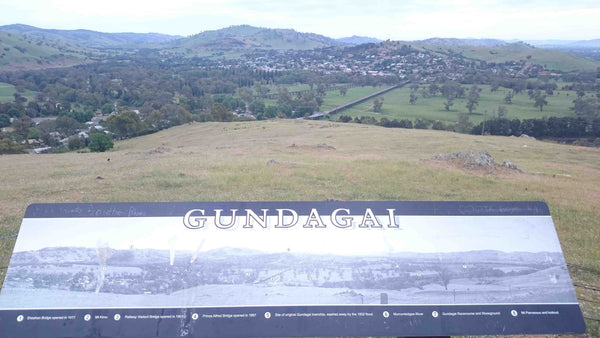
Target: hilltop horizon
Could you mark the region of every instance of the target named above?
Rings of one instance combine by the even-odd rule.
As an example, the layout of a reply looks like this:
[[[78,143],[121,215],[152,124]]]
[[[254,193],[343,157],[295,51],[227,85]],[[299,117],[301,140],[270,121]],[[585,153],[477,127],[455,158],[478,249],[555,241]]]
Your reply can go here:
[[[478,45],[477,41],[502,42],[507,44],[511,43],[522,42],[538,46],[558,46],[567,45],[575,43],[598,42],[600,45],[600,34],[597,38],[583,39],[572,38],[568,39],[556,39],[552,38],[544,39],[524,39],[516,37],[509,39],[498,38],[489,36],[482,37],[468,36],[456,36],[434,35],[425,38],[409,40],[407,39],[387,39],[375,36],[352,34],[340,37],[336,37],[309,31],[303,31],[290,27],[278,27],[258,26],[247,24],[224,25],[218,28],[199,29],[197,33],[193,33],[188,35],[173,34],[157,31],[136,31],[118,30],[110,31],[98,30],[87,28],[73,28],[67,29],[52,27],[41,27],[26,23],[17,22],[0,26],[0,31],[8,29],[15,29],[24,30],[28,29],[43,30],[59,32],[92,32],[106,34],[154,35],[167,37],[170,39],[180,39],[187,38],[206,33],[222,31],[238,28],[245,28],[275,30],[283,30],[295,32],[303,34],[314,34],[342,42],[348,41],[350,45],[356,40],[362,40],[367,41],[360,43],[375,42],[381,42],[386,40],[408,42],[455,41],[465,42],[465,44],[471,44],[467,42],[473,42]]]

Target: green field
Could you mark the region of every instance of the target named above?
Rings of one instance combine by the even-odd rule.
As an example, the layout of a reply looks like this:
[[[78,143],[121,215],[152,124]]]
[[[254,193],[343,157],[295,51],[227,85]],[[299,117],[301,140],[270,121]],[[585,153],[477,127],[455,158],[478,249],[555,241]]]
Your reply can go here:
[[[11,84],[5,83],[0,82],[0,103],[12,102],[14,101],[14,97],[13,95],[16,91],[15,87]],[[21,95],[29,100],[33,100],[35,96],[35,92],[28,90],[27,89],[23,94]]]
[[[390,119],[406,119],[414,121],[418,118],[424,118],[441,121],[445,123],[457,123],[459,114],[468,114],[466,98],[454,99],[454,105],[447,112],[444,107],[445,98],[439,94],[433,97],[423,98],[419,90],[417,104],[409,105],[410,87],[403,87],[382,95],[384,102],[380,113],[374,113],[372,105],[372,99],[331,116],[331,120],[336,120],[341,115],[348,115],[352,117],[361,116],[371,116],[379,120],[383,117]],[[526,92],[522,92],[514,97],[511,104],[506,104],[504,98],[509,89],[501,88],[495,92],[491,92],[489,85],[478,85],[482,89],[480,93],[479,104],[469,117],[470,121],[477,125],[485,118],[490,119],[500,106],[505,106],[508,111],[507,118],[529,119],[555,116],[560,117],[573,116],[572,109],[573,105],[572,101],[577,97],[574,91],[555,90],[554,95],[546,97],[548,105],[544,106],[543,112],[533,106],[534,101],[530,99]],[[327,94],[322,110],[330,109],[329,107],[338,105],[342,102],[348,102],[356,98],[368,95],[368,93],[362,93],[355,95],[349,90],[345,99],[337,93]],[[427,87],[421,84],[421,88]]]
[[[342,96],[338,90],[334,91],[327,91],[322,105],[320,108],[321,111],[327,111],[352,101],[369,95],[385,88],[385,86],[381,87],[363,86],[365,87],[358,87],[348,88],[345,96]]]
[[[386,87],[379,87],[365,86],[363,87],[356,87],[348,88],[345,96],[342,96],[338,90],[327,90],[324,99],[324,101],[320,108],[320,111],[327,111],[344,104],[369,95]],[[270,90],[269,94],[279,93],[278,92],[280,88],[286,88],[290,92],[310,90],[310,85],[298,84],[296,85],[277,85],[267,86]],[[261,99],[268,107],[270,105],[277,106],[277,99]],[[340,86],[345,84],[335,84],[335,86]],[[312,86],[315,91],[317,86]]]

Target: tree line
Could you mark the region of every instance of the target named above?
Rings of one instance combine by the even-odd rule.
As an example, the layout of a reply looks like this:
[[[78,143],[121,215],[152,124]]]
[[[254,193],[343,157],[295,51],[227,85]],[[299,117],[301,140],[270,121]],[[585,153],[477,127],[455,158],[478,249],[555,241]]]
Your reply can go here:
[[[536,119],[527,119],[521,120],[517,119],[497,118],[491,119],[474,126],[470,123],[466,114],[460,114],[458,123],[452,123],[446,124],[438,120],[433,120],[424,118],[413,121],[406,119],[395,119],[391,120],[384,117],[378,120],[370,116],[351,117],[347,115],[339,115],[337,122],[368,124],[389,128],[426,129],[443,130],[481,135],[517,136],[526,135],[537,138],[600,138],[600,118],[591,119],[587,119],[580,117],[555,117]]]
[[[538,138],[571,138],[600,137],[600,118],[591,119],[587,119],[580,117],[551,117],[540,119],[527,119],[521,120],[517,119],[497,118],[482,122],[479,125],[472,127],[471,134],[483,134],[507,136],[520,136],[524,134],[530,136]]]

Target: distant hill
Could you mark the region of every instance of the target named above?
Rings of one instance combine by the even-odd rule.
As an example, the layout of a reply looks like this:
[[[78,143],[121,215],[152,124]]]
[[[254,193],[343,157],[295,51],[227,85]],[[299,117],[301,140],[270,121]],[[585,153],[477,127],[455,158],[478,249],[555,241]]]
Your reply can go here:
[[[0,31],[23,34],[40,39],[46,39],[57,40],[90,48],[121,48],[134,47],[153,46],[177,39],[182,37],[155,33],[107,33],[81,29],[73,30],[44,29],[21,24],[14,24],[12,25],[0,26]]]
[[[482,60],[488,62],[492,62],[525,61],[546,66],[549,70],[570,71],[583,70],[592,71],[600,67],[600,62],[595,61],[576,55],[564,50],[554,50],[538,48],[524,42],[506,43],[496,45],[492,45],[493,41],[501,41],[499,40],[473,40],[471,45],[467,44],[464,39],[427,39],[429,40],[416,41],[411,43],[413,47],[420,48],[427,51],[445,54],[451,53],[458,54],[471,59]],[[475,41],[479,41],[479,45],[474,45]],[[483,41],[487,41],[489,45],[485,45]]]
[[[46,39],[42,39],[22,34],[0,31],[0,70],[31,69],[44,68],[77,64],[86,61],[89,51],[84,48],[61,41]]]
[[[204,49],[221,50],[244,49],[251,48],[264,49],[287,50],[291,49],[300,50],[305,50],[324,47],[343,45],[342,43],[330,38],[320,35],[312,33],[303,33],[290,29],[277,29],[263,28],[246,25],[233,26],[217,30],[207,31],[185,38],[174,41],[169,45],[197,51]]]
[[[430,38],[430,39],[414,41],[414,42],[426,44],[433,44],[443,46],[484,46],[491,47],[502,46],[508,43],[502,40],[492,39],[467,39],[445,38]]]
[[[369,43],[377,43],[383,41],[378,39],[369,37],[358,36],[354,35],[355,36],[340,38],[336,40],[344,44],[355,45],[357,45]]]
[[[208,56],[213,55],[235,58],[250,50],[307,50],[329,47],[337,47],[341,48],[382,41],[368,37],[353,36],[336,40],[319,34],[298,32],[291,29],[275,29],[242,25],[207,31],[187,37],[174,36],[154,33],[106,33],[87,30],[66,30],[46,29],[20,24],[0,26],[0,64],[1,70],[28,69],[69,66],[90,60],[100,60],[113,53],[120,53],[119,49],[156,48],[166,55]],[[550,70],[569,71],[583,70],[594,71],[600,66],[600,62],[572,54],[579,49],[585,49],[583,55],[600,47],[600,39],[584,41],[566,41],[558,40],[538,41],[543,48],[539,48],[525,42],[510,42],[494,39],[470,39],[433,38],[424,40],[405,42],[415,48],[435,53],[449,55],[461,55],[469,59],[496,62],[521,61],[544,65]]]
[[[526,41],[527,43],[537,47],[544,48],[568,49],[572,48],[583,49],[585,48],[596,49],[600,48],[600,39],[595,39],[591,40],[581,40],[577,41],[569,40],[536,40]]]

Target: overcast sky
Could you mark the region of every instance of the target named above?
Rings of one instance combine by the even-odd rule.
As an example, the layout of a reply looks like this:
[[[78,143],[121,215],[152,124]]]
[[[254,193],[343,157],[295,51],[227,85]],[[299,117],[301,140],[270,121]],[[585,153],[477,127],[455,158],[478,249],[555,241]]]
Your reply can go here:
[[[205,31],[243,24],[272,28],[291,28],[297,31],[316,33],[335,38],[357,35],[396,40],[416,40],[434,37],[519,39],[524,40],[551,39],[584,40],[600,38],[600,0],[590,0],[400,0],[225,0],[100,0],[96,1],[74,0],[0,0],[0,25],[22,23],[42,28],[65,29],[88,29],[106,32],[152,32],[187,36]]]

